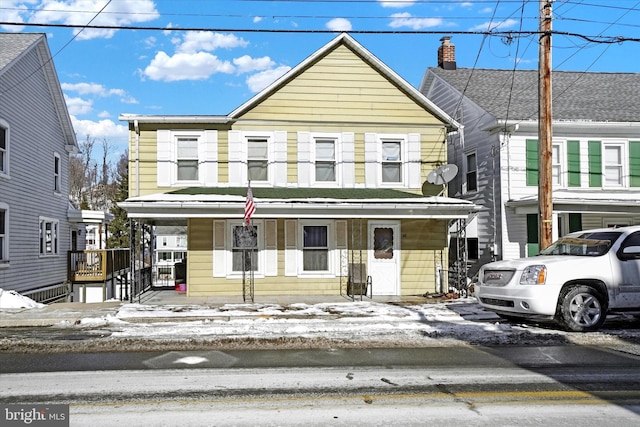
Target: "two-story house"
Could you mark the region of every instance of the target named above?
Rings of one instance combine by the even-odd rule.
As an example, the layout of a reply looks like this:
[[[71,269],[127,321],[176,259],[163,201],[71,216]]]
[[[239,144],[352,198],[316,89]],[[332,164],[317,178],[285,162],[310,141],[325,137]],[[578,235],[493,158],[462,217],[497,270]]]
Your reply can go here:
[[[458,68],[455,59],[455,48],[448,37],[444,37],[438,51],[438,67],[427,68],[420,90],[429,99],[461,124],[460,131],[450,135],[447,145],[449,161],[456,164],[461,172],[449,187],[450,195],[474,202],[483,208],[466,230],[468,258],[476,263],[470,274],[480,265],[494,259],[507,259],[535,255],[538,251],[538,71]],[[640,102],[640,74],[626,73],[564,72],[557,71],[552,74],[552,110],[553,230],[554,238],[582,229],[640,223]]]
[[[69,154],[77,151],[76,139],[46,39],[45,34],[0,33],[0,288],[19,292],[39,301],[51,301],[67,297],[69,290],[67,279],[67,254],[70,249],[83,249],[83,213],[72,208],[69,202]]]
[[[240,295],[246,263],[242,257],[249,249],[256,295],[338,295],[349,272],[349,263],[364,266],[373,283],[373,295],[412,295],[435,291],[446,286],[440,273],[446,267],[449,222],[467,218],[476,211],[472,202],[437,196],[423,196],[422,189],[428,174],[439,165],[447,163],[446,142],[448,132],[458,129],[458,124],[350,36],[342,33],[230,114],[222,116],[161,116],[121,115],[120,119],[128,122],[130,131],[129,198],[120,204],[134,221],[157,225],[187,225],[187,294],[191,296],[207,295]],[[250,232],[242,223],[249,185],[256,208]]]

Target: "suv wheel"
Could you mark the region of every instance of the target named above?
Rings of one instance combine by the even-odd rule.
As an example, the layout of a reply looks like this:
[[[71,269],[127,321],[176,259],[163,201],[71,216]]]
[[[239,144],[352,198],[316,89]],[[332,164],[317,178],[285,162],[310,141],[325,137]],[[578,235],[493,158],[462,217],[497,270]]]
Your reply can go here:
[[[606,302],[599,292],[592,287],[580,285],[569,288],[561,297],[559,303],[559,322],[571,331],[580,332],[596,331],[601,327],[606,318],[607,306]]]

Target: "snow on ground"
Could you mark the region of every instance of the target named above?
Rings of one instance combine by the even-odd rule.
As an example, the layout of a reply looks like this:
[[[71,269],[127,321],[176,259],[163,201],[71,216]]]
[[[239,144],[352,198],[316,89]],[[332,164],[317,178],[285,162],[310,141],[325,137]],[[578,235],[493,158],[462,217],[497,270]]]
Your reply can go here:
[[[110,306],[85,304],[67,304],[43,306],[12,292],[3,291],[0,309],[0,320],[9,319],[17,313],[22,316],[53,319],[52,325],[28,337],[22,329],[0,328],[0,348],[15,349],[16,342],[37,345],[73,346],[76,352],[82,348],[117,349],[133,344],[150,348],[161,344],[183,349],[210,346],[234,345],[261,348],[285,345],[302,346],[394,346],[417,347],[451,345],[516,345],[596,344],[620,341],[640,348],[640,321],[616,318],[599,332],[586,334],[565,332],[550,324],[506,322],[493,313],[482,309],[473,297],[431,302],[403,302],[347,301],[314,303],[289,303],[149,304],[113,302]],[[75,334],[81,338],[74,340],[68,338]],[[20,310],[10,310],[16,307],[27,308]]]
[[[38,303],[31,299],[27,297],[21,295],[15,291],[11,290],[4,290],[0,288],[0,309],[28,308],[39,308],[44,307],[44,304]]]

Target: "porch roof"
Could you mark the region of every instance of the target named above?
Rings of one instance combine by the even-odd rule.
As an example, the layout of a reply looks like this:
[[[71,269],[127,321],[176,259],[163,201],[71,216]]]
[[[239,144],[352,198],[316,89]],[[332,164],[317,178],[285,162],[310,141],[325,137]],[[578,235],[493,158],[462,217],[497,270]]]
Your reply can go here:
[[[552,191],[553,211],[557,212],[586,213],[604,213],[614,215],[627,215],[631,214],[636,215],[640,214],[640,189],[636,190],[622,189],[618,190],[612,189],[561,189]],[[515,208],[517,214],[532,213],[537,212],[538,204],[538,197],[536,195],[524,197],[518,200],[507,201],[506,206]]]
[[[340,188],[296,188],[276,187],[264,188],[252,188],[254,202],[257,208],[253,218],[323,218],[328,219],[343,218],[412,219],[465,219],[477,212],[479,207],[468,201],[445,197],[425,196],[392,189]],[[159,193],[127,199],[119,204],[132,218],[161,223],[190,218],[210,218],[243,219],[247,188],[243,187],[199,187],[181,189],[166,193]]]

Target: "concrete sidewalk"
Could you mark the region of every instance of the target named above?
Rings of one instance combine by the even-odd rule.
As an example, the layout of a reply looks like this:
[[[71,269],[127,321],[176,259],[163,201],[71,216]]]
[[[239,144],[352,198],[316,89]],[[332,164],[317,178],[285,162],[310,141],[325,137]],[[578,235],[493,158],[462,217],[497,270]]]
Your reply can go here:
[[[78,324],[83,320],[116,317],[134,304],[148,306],[148,310],[140,310],[140,317],[128,312],[125,320],[129,322],[161,322],[181,320],[196,320],[197,316],[186,317],[182,314],[187,310],[192,312],[232,305],[237,310],[246,310],[249,317],[255,317],[259,307],[266,305],[274,305],[285,307],[295,304],[312,305],[326,303],[344,303],[361,302],[388,303],[401,305],[410,304],[423,304],[437,301],[436,299],[419,296],[375,296],[371,299],[367,297],[352,299],[346,296],[292,296],[288,295],[268,296],[254,296],[254,302],[244,302],[242,296],[208,297],[190,297],[172,290],[154,291],[147,292],[132,303],[124,301],[109,301],[97,303],[54,303],[41,308],[0,309],[0,328],[37,327],[46,327],[61,324]],[[207,312],[206,317],[211,318],[211,312]],[[224,311],[219,315],[224,318]]]

